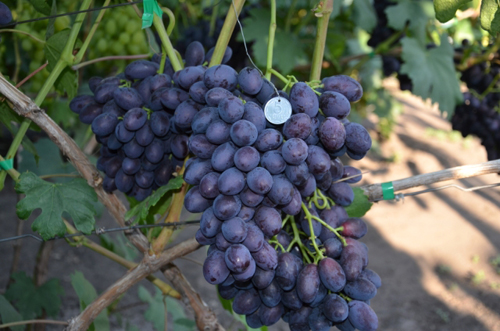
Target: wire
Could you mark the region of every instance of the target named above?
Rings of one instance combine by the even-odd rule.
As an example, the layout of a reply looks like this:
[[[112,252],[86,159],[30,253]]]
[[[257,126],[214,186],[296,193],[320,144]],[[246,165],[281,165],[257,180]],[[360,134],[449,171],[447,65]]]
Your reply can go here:
[[[31,234],[26,234],[18,236],[0,239],[0,243],[11,241],[19,239],[32,238],[41,242],[76,237],[81,236],[100,235],[105,233],[123,231],[128,231],[138,229],[159,227],[163,227],[170,226],[175,227],[185,225],[190,225],[199,224],[200,220],[192,220],[194,221],[174,222],[170,223],[148,224],[125,227],[110,228],[108,229],[104,228],[100,228],[93,231],[89,234],[80,233],[68,234],[63,236],[59,236],[51,238],[45,240],[39,236]]]
[[[427,189],[419,191],[408,193],[404,193],[406,194],[400,193],[396,194],[395,199],[397,201],[403,200],[407,196],[414,196],[425,193],[438,191],[449,188],[455,188],[465,192],[471,192],[477,190],[488,188],[491,188],[500,186],[500,183],[495,183],[497,184],[493,184],[473,187],[469,188],[465,188],[455,184],[451,184],[434,188]]]
[[[23,21],[15,22],[10,23],[5,25],[0,25],[0,28],[4,28],[17,25],[22,24],[38,21],[65,16],[88,12],[97,11],[104,9],[112,8],[131,5],[138,4],[143,2],[143,0],[139,0],[139,1],[123,3],[119,4],[111,5],[103,7],[93,8],[85,10],[78,11],[54,15],[38,18]]]

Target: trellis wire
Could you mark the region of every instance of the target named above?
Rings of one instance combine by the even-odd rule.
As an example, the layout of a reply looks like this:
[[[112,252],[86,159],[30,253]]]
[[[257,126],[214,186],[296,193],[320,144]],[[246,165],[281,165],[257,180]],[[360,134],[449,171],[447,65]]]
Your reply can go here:
[[[394,200],[398,201],[403,200],[404,202],[404,198],[408,196],[414,196],[419,195],[425,193],[434,192],[449,188],[455,188],[465,192],[472,192],[478,190],[487,188],[491,188],[500,186],[500,183],[497,183],[493,184],[485,185],[481,186],[477,186],[469,188],[465,188],[455,184],[451,184],[434,188],[431,188],[414,192],[406,193],[399,193],[395,194],[395,196]]]
[[[41,242],[46,241],[76,237],[82,236],[99,235],[110,232],[127,231],[138,229],[170,226],[175,227],[185,225],[190,225],[199,224],[200,220],[192,220],[194,221],[175,222],[169,223],[149,224],[139,225],[124,227],[111,228],[107,229],[103,227],[97,229],[93,231],[89,234],[80,233],[68,234],[63,236],[59,236],[51,238],[45,240],[39,236],[32,234],[27,234],[6,238],[0,239],[0,243],[11,241],[19,239],[32,238],[37,240]]]
[[[22,21],[14,22],[4,25],[0,25],[0,28],[4,28],[17,25],[33,22],[37,21],[46,20],[59,17],[72,15],[89,12],[102,10],[105,9],[118,7],[131,5],[138,4],[143,2],[143,0],[139,0],[139,1],[123,3],[119,4],[111,5],[103,7],[92,8],[90,9],[65,13],[38,18]]]

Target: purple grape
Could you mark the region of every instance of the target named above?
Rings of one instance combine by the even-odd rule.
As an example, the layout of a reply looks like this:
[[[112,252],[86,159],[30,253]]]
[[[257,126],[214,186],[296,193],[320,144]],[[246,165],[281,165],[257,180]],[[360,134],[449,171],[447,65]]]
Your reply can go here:
[[[263,232],[259,229],[257,225],[253,224],[247,224],[247,235],[242,244],[246,246],[251,253],[253,253],[259,251],[262,247],[264,243],[264,236]]]
[[[349,309],[349,314],[348,319],[355,328],[361,331],[375,331],[378,327],[378,319],[375,313],[371,307],[367,304],[361,301],[354,300],[348,303]]]
[[[145,60],[137,60],[127,65],[124,72],[127,78],[134,80],[135,79],[143,79],[149,76],[154,76],[159,68],[159,64]]]
[[[203,274],[207,282],[211,284],[220,284],[224,282],[229,275],[230,272],[226,265],[225,260],[225,253],[216,250],[207,257],[203,265]]]
[[[200,229],[203,235],[209,238],[215,237],[220,231],[221,230],[222,222],[214,215],[212,206],[204,211],[200,220]]]
[[[230,133],[231,125],[219,119],[217,119],[210,124],[207,129],[205,134],[208,141],[213,144],[218,145],[228,142],[230,139]]]
[[[262,206],[257,209],[254,219],[256,225],[260,228],[265,235],[269,237],[272,237],[280,232],[282,227],[282,221],[280,213],[276,209],[268,207]]]
[[[333,151],[337,150],[343,146],[346,139],[346,131],[344,127],[340,121],[332,117],[329,117],[323,122],[319,128],[319,135],[321,142],[325,148],[329,151]]]
[[[213,200],[209,200],[204,198],[199,192],[199,187],[192,187],[188,192],[185,197],[184,201],[184,205],[187,210],[192,213],[198,213],[203,212],[213,204]]]
[[[237,217],[232,218],[222,223],[221,230],[224,237],[228,242],[236,244],[242,242],[246,239],[247,235],[247,230],[245,222],[241,218]]]
[[[203,80],[206,86],[210,89],[217,87],[221,87],[227,90],[232,91],[236,88],[238,82],[238,78],[237,73],[234,69],[226,65],[217,65],[209,68],[205,71],[204,75]]]
[[[235,297],[233,303],[233,311],[238,314],[242,314],[246,315],[251,314],[257,310],[261,306],[261,301],[258,292],[252,288],[248,290],[241,290]]]
[[[237,168],[242,171],[248,172],[254,169],[259,165],[260,159],[260,155],[258,151],[254,148],[250,146],[246,146],[241,148],[235,153],[234,158],[234,163]]]
[[[336,294],[332,293],[332,294],[327,295],[323,303],[323,312],[327,318],[331,321],[335,323],[339,323],[343,321],[348,317],[349,313],[349,308],[347,302],[343,298]]]
[[[249,251],[244,245],[240,244],[232,244],[225,252],[225,261],[228,268],[232,271],[236,273],[242,273],[245,269],[249,267],[252,257]],[[228,239],[224,236],[226,240]],[[224,227],[225,221],[223,225]]]
[[[290,102],[292,106],[294,113],[305,113],[311,117],[315,117],[319,110],[319,103],[318,98],[313,90],[307,84],[302,82],[298,82],[293,85],[290,94]]]
[[[323,78],[322,82],[326,91],[334,91],[342,94],[351,102],[355,102],[362,98],[363,90],[361,86],[357,81],[350,77],[345,75],[339,75]]]
[[[262,195],[268,193],[273,189],[274,185],[273,186],[274,180],[270,173],[265,169],[261,167],[257,167],[251,171],[247,175],[247,184],[250,189],[255,193]],[[277,194],[280,192],[276,193]]]
[[[308,156],[308,147],[306,143],[302,139],[296,138],[291,138],[284,143],[282,147],[282,155],[285,161],[290,164],[295,165],[300,164],[306,160]]]
[[[233,143],[227,142],[217,147],[214,151],[211,158],[211,163],[214,170],[221,172],[234,166],[234,156],[237,150]]]
[[[239,212],[241,208],[241,201],[238,196],[229,196],[219,195],[214,201],[213,205],[214,211],[215,216],[221,220],[227,220],[231,218],[236,216]]]
[[[287,139],[294,138],[306,139],[310,135],[312,131],[312,125],[311,118],[308,114],[300,113],[299,114],[295,114],[290,117],[285,123],[283,127],[283,134]]]

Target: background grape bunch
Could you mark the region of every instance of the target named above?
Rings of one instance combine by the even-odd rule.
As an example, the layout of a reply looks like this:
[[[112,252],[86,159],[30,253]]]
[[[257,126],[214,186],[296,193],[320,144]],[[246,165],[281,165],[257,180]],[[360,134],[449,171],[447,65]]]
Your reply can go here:
[[[475,135],[481,139],[481,143],[486,149],[488,160],[494,160],[500,158],[500,114],[498,110],[498,103],[500,100],[500,94],[498,91],[498,80],[500,76],[500,65],[494,61],[472,65],[462,72],[461,79],[466,84],[469,91],[463,93],[464,99],[464,103],[456,107],[453,116],[451,117],[452,129],[460,131],[464,138],[471,134]],[[468,41],[464,39],[463,46],[456,50],[462,54],[468,45]]]

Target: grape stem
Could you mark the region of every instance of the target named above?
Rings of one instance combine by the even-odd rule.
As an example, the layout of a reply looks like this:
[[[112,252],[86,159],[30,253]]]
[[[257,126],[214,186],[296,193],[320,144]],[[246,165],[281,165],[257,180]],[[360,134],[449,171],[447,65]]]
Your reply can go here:
[[[319,248],[316,242],[316,235],[315,237],[312,221],[312,215],[306,205],[302,202],[302,208],[309,225],[310,235],[309,239],[310,239],[315,250],[317,254],[315,258],[315,259],[314,263],[318,263],[320,260],[324,258],[322,251]]]
[[[171,36],[173,30],[176,22],[174,13],[168,8],[167,7],[163,7],[161,8],[164,14],[165,13],[169,18],[169,23],[166,30],[168,36]]]
[[[287,13],[285,24],[285,32],[290,32],[291,22],[292,17],[295,11],[295,8],[298,2],[298,0],[293,0],[291,4]]]
[[[84,62],[77,64],[72,66],[71,69],[76,71],[84,67],[95,63],[107,61],[118,60],[129,60],[142,59],[150,57],[150,54],[140,54],[136,55],[125,55],[113,56],[109,56],[98,58]]]
[[[276,28],[277,27],[276,20],[276,0],[271,0],[271,19],[269,29],[268,43],[267,54],[267,60],[265,78],[269,80],[271,79],[271,72],[273,60],[273,52],[275,36]]]
[[[312,206],[313,202],[315,206],[320,209],[331,208],[331,206],[335,204],[332,199],[329,198],[322,193],[320,189],[317,188],[315,191],[313,196],[309,198],[309,203],[308,205],[310,209]],[[323,204],[320,205],[319,200],[317,199],[322,200]]]
[[[307,219],[309,221],[313,219],[317,221],[327,228],[328,229],[336,234],[336,235],[343,244],[345,246],[347,246],[347,242],[346,242],[344,237],[339,234],[339,231],[343,231],[343,227],[338,227],[340,228],[335,229],[328,224],[320,218],[316,216],[311,214],[307,208],[303,201],[302,203],[302,209],[303,209]],[[312,227],[312,222],[311,225]],[[315,248],[317,247],[316,245]]]
[[[311,253],[303,244],[300,239],[300,235],[296,225],[295,221],[292,217],[290,223],[293,231],[294,237],[290,243],[286,250],[286,252],[290,252],[293,247],[294,244],[297,244],[301,252],[304,259],[309,263],[311,263],[311,258],[310,260],[309,256]]]
[[[102,9],[104,10],[100,10],[98,15],[93,25],[82,46],[76,55],[74,59],[74,63],[80,63],[83,58],[88,47],[105,13],[107,9]],[[110,4],[111,0],[106,0],[103,5],[103,7],[107,7]]]
[[[317,26],[317,30],[313,55],[311,67],[310,78],[311,81],[320,79],[324,55],[327,34],[329,21],[330,16],[333,10],[333,0],[325,0],[315,9],[315,14],[318,18]]]
[[[237,16],[239,16],[245,2],[245,0],[232,0],[232,4],[230,4],[228,10],[226,18],[218,39],[210,62],[209,67],[221,64],[222,60],[231,37],[238,19]]]
[[[162,19],[154,14],[153,23],[160,38],[162,43],[163,48],[165,49],[169,58],[174,71],[182,70],[183,66],[181,62],[178,59],[176,55],[175,50],[173,46],[165,29]]]
[[[219,8],[219,3],[217,0],[213,0],[212,3],[212,12],[210,20],[209,31],[208,37],[213,37],[215,32],[215,27],[217,19]],[[213,3],[217,1],[217,5]]]
[[[37,38],[31,34],[27,32],[19,30],[13,29],[2,29],[1,31],[0,29],[0,33],[9,32],[23,34],[28,36],[34,40],[40,43],[45,44],[45,41],[42,40]]]

